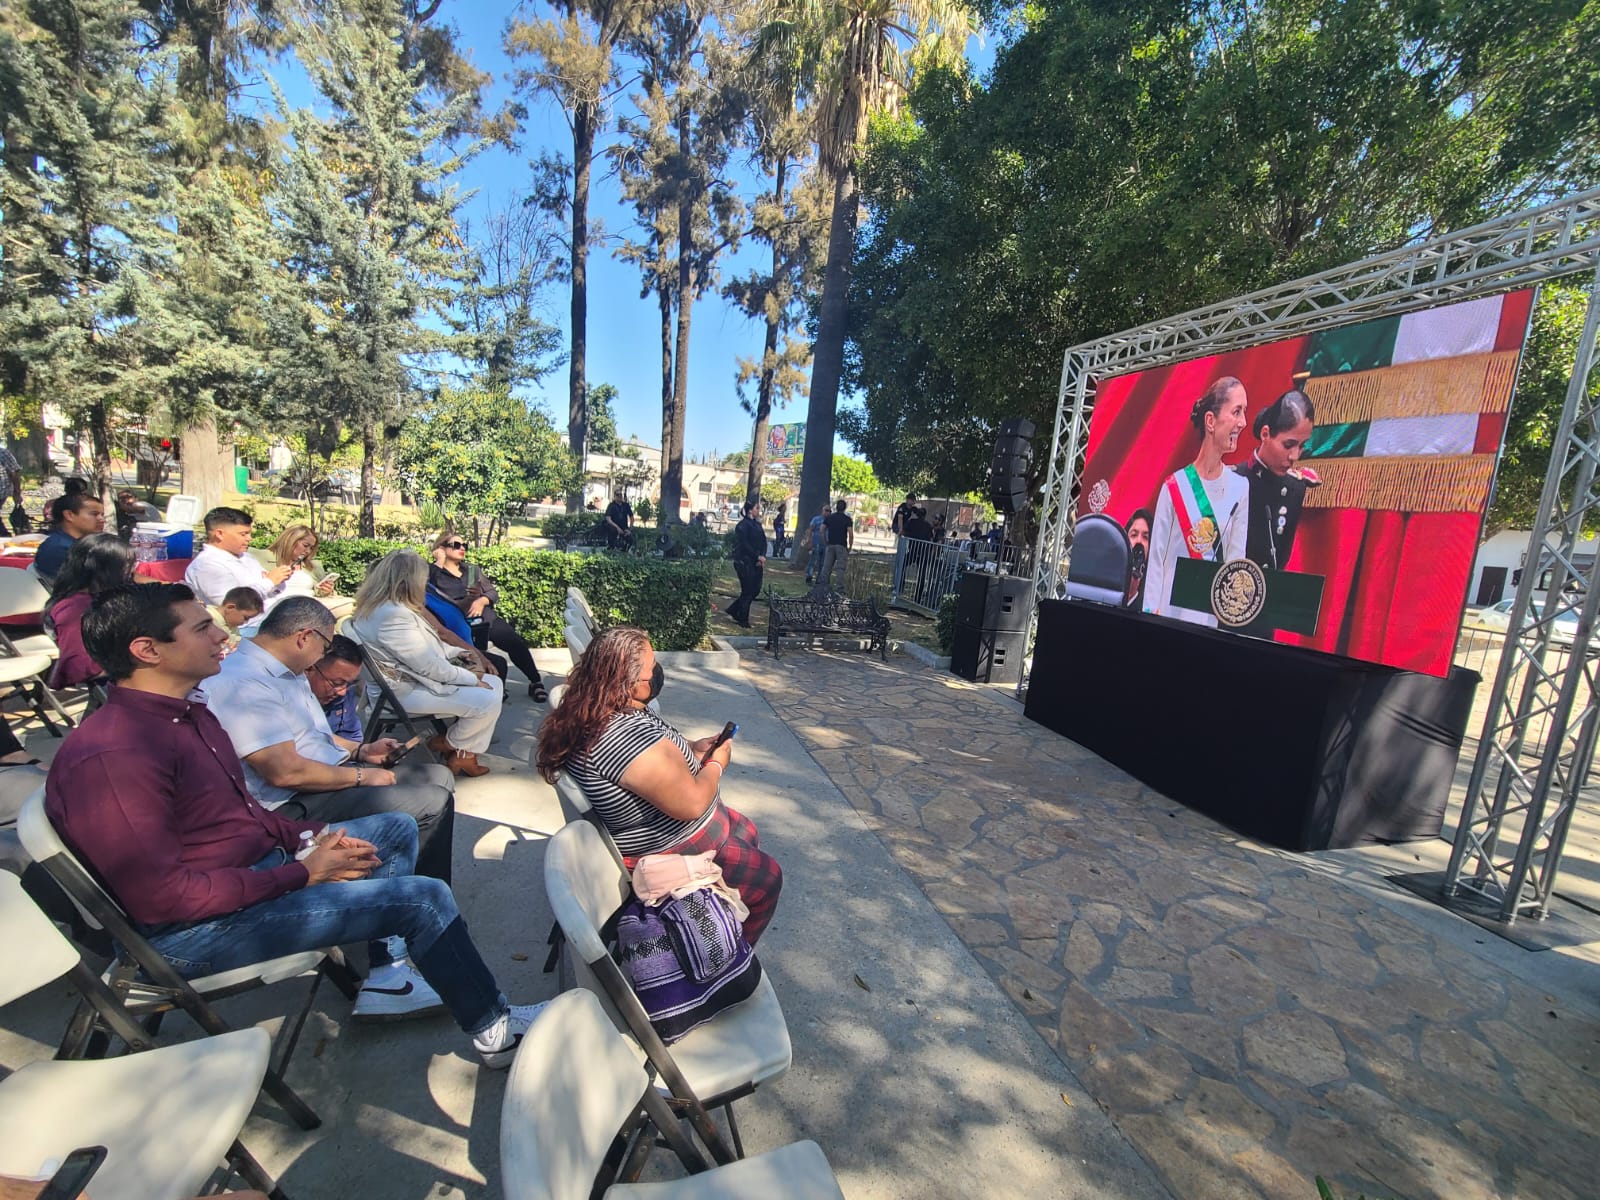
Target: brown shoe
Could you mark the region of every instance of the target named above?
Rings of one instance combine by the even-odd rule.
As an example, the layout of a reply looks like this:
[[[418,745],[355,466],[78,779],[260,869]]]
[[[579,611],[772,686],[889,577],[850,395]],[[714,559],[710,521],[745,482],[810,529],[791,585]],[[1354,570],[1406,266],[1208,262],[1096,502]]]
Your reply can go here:
[[[453,752],[453,748],[450,744],[446,734],[441,733],[431,736],[426,744],[429,750],[438,755],[447,756]]]
[[[490,773],[491,768],[480,764],[476,753],[459,750],[454,750],[447,757],[446,764],[454,776],[478,777]]]

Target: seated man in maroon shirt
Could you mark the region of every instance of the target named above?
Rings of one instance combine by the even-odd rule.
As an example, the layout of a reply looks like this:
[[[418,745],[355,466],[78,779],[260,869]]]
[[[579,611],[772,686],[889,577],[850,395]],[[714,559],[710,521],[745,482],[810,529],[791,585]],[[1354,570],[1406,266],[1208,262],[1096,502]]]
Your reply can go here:
[[[507,1067],[540,1005],[510,1006],[470,938],[448,884],[414,874],[418,825],[407,813],[384,813],[352,820],[340,829],[278,817],[251,798],[240,762],[222,726],[204,704],[188,698],[200,682],[218,672],[227,636],[182,584],[149,584],[108,590],[83,619],[84,644],[114,682],[108,702],[68,736],[53,762],[46,787],[46,811],[65,840],[108,887],[156,949],[187,977],[203,976],[310,949],[396,936],[404,938],[411,960],[491,1068]]]

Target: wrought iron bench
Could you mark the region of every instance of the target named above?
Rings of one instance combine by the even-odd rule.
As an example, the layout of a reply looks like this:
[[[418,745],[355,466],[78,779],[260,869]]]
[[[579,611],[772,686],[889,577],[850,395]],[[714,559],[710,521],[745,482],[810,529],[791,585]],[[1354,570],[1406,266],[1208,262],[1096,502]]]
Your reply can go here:
[[[813,595],[802,597],[779,597],[769,591],[767,647],[777,658],[781,657],[779,642],[782,637],[790,635],[834,635],[871,637],[871,650],[877,650],[885,662],[890,624],[888,617],[879,612],[874,597],[859,602],[835,594]]]

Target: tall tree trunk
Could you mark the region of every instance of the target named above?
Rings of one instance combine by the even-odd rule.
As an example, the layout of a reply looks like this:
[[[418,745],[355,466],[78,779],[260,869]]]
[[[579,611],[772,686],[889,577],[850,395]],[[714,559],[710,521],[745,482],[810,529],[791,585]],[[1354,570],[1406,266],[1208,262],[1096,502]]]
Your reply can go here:
[[[586,359],[587,280],[586,276],[588,247],[587,206],[598,110],[595,104],[579,103],[574,110],[573,202],[572,211],[569,393],[569,446],[579,465],[579,485],[567,495],[567,512],[578,513],[583,507],[583,473],[586,468],[588,433]]]
[[[675,350],[672,441],[662,447],[661,529],[680,520],[688,382],[687,371],[694,289],[693,268],[694,234],[693,230],[694,196],[690,188],[684,185],[680,190],[678,208],[677,334]],[[680,105],[677,121],[679,150],[685,162],[690,161],[690,112],[680,92]]]
[[[107,512],[113,512],[110,481],[110,465],[111,461],[108,417],[105,403],[97,400],[89,408],[89,430],[91,442],[91,477],[93,494],[100,498]]]
[[[809,515],[818,511],[829,498],[837,400],[841,379],[854,239],[859,209],[857,181],[854,169],[846,169],[836,178],[827,257],[813,360],[802,470],[799,512]]]
[[[676,411],[674,403],[673,353],[674,339],[672,290],[664,276],[658,270],[656,287],[660,322],[662,382],[661,395],[662,423],[662,452],[660,462],[664,473],[669,449],[676,435]]]
[[[773,263],[767,300],[764,347],[751,449],[747,473],[746,496],[759,496],[766,464],[766,443],[771,410],[776,353],[782,314],[772,295],[778,290],[784,265],[782,252],[775,231],[772,235]],[[774,199],[777,210],[782,211],[787,159],[781,156],[777,162],[774,178]]]
[[[358,536],[365,538],[375,538],[375,511],[372,497],[376,478],[377,432],[375,419],[369,415],[363,419],[362,430],[363,456],[361,474],[361,497]]]
[[[181,486],[184,493],[198,497],[202,513],[221,504],[224,492],[230,490],[233,482],[231,478],[232,454],[220,444],[215,422],[203,419],[183,429],[181,445]]]

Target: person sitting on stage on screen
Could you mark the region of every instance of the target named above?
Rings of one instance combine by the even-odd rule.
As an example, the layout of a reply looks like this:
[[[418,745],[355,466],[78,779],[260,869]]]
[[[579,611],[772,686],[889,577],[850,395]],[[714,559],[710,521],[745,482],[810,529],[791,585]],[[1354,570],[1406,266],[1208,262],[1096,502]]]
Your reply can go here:
[[[1308,395],[1292,388],[1252,419],[1251,426],[1260,443],[1251,460],[1234,468],[1249,484],[1249,517],[1246,556],[1265,569],[1287,570],[1305,494],[1309,488],[1321,484],[1314,471],[1296,466],[1313,431],[1314,407]]]
[[[1145,586],[1144,610],[1215,628],[1217,621],[1212,612],[1173,605],[1171,595],[1177,559],[1187,557],[1221,564],[1245,556],[1249,515],[1249,483],[1223,463],[1224,457],[1235,450],[1246,423],[1247,391],[1237,378],[1225,375],[1212,383],[1194,404],[1189,418],[1202,437],[1195,461],[1164,479],[1157,496]]]
[[[1130,547],[1130,568],[1129,581],[1124,606],[1138,610],[1142,608],[1152,525],[1152,517],[1148,510],[1142,508],[1135,511],[1129,518],[1125,527]]]

